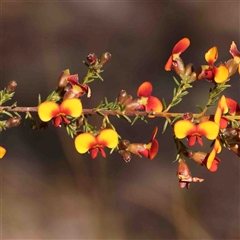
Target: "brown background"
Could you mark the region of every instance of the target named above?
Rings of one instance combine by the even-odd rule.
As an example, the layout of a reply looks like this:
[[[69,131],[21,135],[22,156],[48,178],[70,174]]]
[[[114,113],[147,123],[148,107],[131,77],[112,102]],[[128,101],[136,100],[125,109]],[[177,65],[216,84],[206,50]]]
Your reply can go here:
[[[222,161],[217,172],[212,173],[190,161],[189,165],[194,176],[202,177],[206,180],[200,184],[192,184],[189,190],[179,188],[176,176],[177,163],[173,163],[176,152],[170,129],[161,135],[164,119],[150,119],[148,124],[139,121],[132,127],[124,121],[111,117],[120,135],[134,142],[146,141],[150,138],[153,127],[157,125],[161,129],[157,137],[161,146],[158,156],[152,161],[135,157],[128,165],[116,153],[106,158],[99,157],[93,160],[87,155],[79,155],[75,150],[72,139],[65,133],[64,129],[57,129],[51,126],[48,131],[40,132],[29,130],[29,122],[25,122],[19,127],[1,133],[1,144],[7,148],[7,154],[1,162],[1,239],[239,239],[239,159],[231,152],[225,149],[220,155]],[[95,107],[105,96],[110,100],[114,100],[122,88],[135,96],[138,86],[145,80],[151,81],[154,88],[153,95],[170,102],[174,85],[172,78],[174,72],[164,72],[164,66],[175,43],[183,37],[188,37],[191,41],[191,47],[181,56],[186,63],[193,62],[195,66],[205,64],[204,53],[213,46],[218,46],[220,61],[228,60],[231,56],[228,51],[233,39],[240,48],[239,28],[240,5],[239,1],[121,1],[67,1],[20,2],[1,1],[2,22],[1,47],[1,89],[11,80],[17,80],[18,86],[15,98],[20,106],[37,106],[37,93],[41,93],[43,99],[55,88],[57,79],[61,71],[67,68],[83,78],[87,69],[82,63],[88,53],[94,52],[100,56],[104,52],[109,51],[112,55],[112,61],[105,66],[103,75],[105,82],[98,80],[91,84],[92,96],[90,100],[83,99],[84,108]],[[197,111],[195,104],[205,105],[209,89],[213,85],[204,80],[195,83],[190,93],[178,107],[173,108],[173,111]],[[226,90],[225,95],[239,101],[239,77],[237,73],[231,80],[232,88]],[[91,123],[100,127],[101,118],[94,116]],[[203,150],[210,151],[209,142],[206,141]],[[213,107],[210,112],[215,112]]]

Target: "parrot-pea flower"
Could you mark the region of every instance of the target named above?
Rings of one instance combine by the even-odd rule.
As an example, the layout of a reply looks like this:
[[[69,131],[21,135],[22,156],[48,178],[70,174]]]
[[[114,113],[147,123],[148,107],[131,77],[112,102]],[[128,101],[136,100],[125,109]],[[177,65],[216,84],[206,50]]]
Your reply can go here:
[[[229,51],[233,57],[234,62],[237,64],[238,64],[238,71],[240,75],[240,52],[238,50],[236,45],[234,41],[232,41],[232,43],[230,47],[230,51]]]
[[[178,61],[176,60],[180,59],[180,54],[186,50],[189,46],[190,44],[190,40],[187,38],[183,38],[175,45],[172,51],[172,53],[167,62],[165,65],[165,69],[166,71],[170,71],[173,66],[175,68],[178,63]]]
[[[174,132],[176,137],[180,139],[182,139],[186,137],[188,138],[188,144],[189,146],[193,146],[197,139],[198,143],[202,146],[203,145],[201,136],[204,136],[210,140],[214,140],[218,136],[219,128],[218,124],[212,121],[207,121],[201,122],[197,125],[196,125],[189,120],[178,120],[174,125]]]
[[[216,109],[214,117],[214,121],[219,125],[221,129],[225,129],[227,127],[228,123],[228,119],[224,118],[224,114],[228,113],[233,116],[239,114],[240,112],[240,107],[236,101],[230,98],[226,98],[223,94],[222,96],[218,102],[218,105]]]
[[[192,177],[190,170],[188,166],[184,160],[183,159],[179,159],[179,163],[177,173],[177,175],[179,179],[179,186],[182,188],[186,187],[188,189],[190,185],[191,182],[201,182],[205,180],[197,177]]]
[[[137,96],[141,98],[137,101],[140,103],[139,109],[145,109],[145,111],[150,112],[148,111],[158,112],[162,112],[163,108],[162,102],[156,97],[152,96],[151,95],[153,88],[151,83],[149,82],[143,82],[139,87],[137,92]]]
[[[207,153],[199,151],[195,152],[190,155],[190,158],[194,160],[197,163],[203,166],[206,166],[209,171],[214,172],[217,170],[218,166],[219,162],[220,164],[220,159],[216,157],[216,154],[220,152],[221,151],[221,147],[220,143],[218,139],[216,139],[213,147],[210,153]]]
[[[217,83],[221,83],[225,82],[228,78],[229,77],[229,73],[228,69],[224,64],[220,64],[219,68],[218,66],[217,68],[214,64],[218,58],[218,50],[216,46],[215,46],[208,50],[208,51],[205,55],[205,59],[208,63],[210,65],[203,65],[202,68],[202,72],[198,75],[198,79],[204,78],[211,82],[214,81]]]
[[[140,157],[142,157],[142,155],[150,159],[151,161],[157,155],[159,147],[158,141],[155,139],[158,129],[159,128],[155,127],[152,134],[151,138],[148,144],[138,143],[131,143],[127,146],[126,150],[127,150],[132,153]]]
[[[70,116],[76,118],[76,117],[80,117],[82,113],[82,104],[80,100],[76,98],[70,98],[72,99],[68,99],[64,100],[59,106],[56,102],[50,101],[46,101],[40,104],[38,108],[38,113],[39,117],[43,122],[47,122],[51,120],[52,118],[54,126],[58,127],[62,125],[61,124],[63,121],[66,125],[70,123],[66,116]]]
[[[90,133],[82,133],[78,135],[75,139],[75,147],[78,152],[82,154],[83,154],[89,151],[92,158],[96,158],[97,154],[100,152],[103,157],[106,157],[106,154],[103,148],[107,147],[112,149],[117,147],[118,143],[118,135],[116,131],[112,129],[103,129],[95,136],[94,134]]]
[[[6,152],[6,149],[4,147],[0,146],[0,159],[1,159],[5,156]]]
[[[86,84],[80,84],[79,81],[78,74],[74,74],[67,77],[67,82],[69,82],[71,86],[71,89],[69,90],[74,97],[77,98],[81,97],[82,95],[86,93],[87,95],[87,97],[89,97],[91,96],[91,92],[90,87]],[[70,95],[67,91],[66,95]]]

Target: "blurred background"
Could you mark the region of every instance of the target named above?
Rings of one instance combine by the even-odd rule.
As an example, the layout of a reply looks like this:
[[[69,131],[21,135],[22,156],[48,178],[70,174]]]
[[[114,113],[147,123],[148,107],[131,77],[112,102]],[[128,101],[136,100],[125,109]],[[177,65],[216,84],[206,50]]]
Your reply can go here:
[[[189,190],[180,189],[176,175],[177,163],[173,163],[177,154],[170,129],[161,135],[164,120],[159,118],[149,119],[149,124],[139,121],[132,127],[122,119],[110,117],[119,134],[132,142],[145,142],[149,140],[154,126],[159,126],[160,131],[157,136],[160,146],[159,153],[152,162],[148,159],[135,157],[127,165],[116,152],[105,159],[99,156],[93,161],[87,154],[81,155],[76,152],[73,141],[63,129],[51,127],[46,131],[31,131],[27,121],[20,126],[1,133],[1,143],[8,151],[1,163],[1,239],[204,239],[239,239],[239,158],[232,152],[224,149],[219,156],[222,160],[216,173],[212,173],[188,159],[188,163],[193,175],[205,179],[203,183],[192,183]],[[93,52],[99,56],[108,50],[112,55],[112,59],[104,68],[102,75],[105,81],[98,80],[91,84],[92,96],[89,100],[83,97],[84,108],[94,108],[105,96],[113,102],[122,88],[135,97],[138,86],[145,81],[150,81],[153,85],[153,95],[170,102],[175,84],[172,78],[175,72],[164,72],[164,66],[176,42],[186,36],[192,41],[189,49],[181,55],[186,64],[192,62],[196,67],[205,63],[204,54],[210,47],[217,46],[219,51],[219,61],[230,60],[229,48],[232,40],[240,47],[240,1],[160,1],[156,2],[130,1],[117,2],[117,1],[19,2],[1,1],[1,90],[5,87],[10,80],[17,80],[18,86],[13,101],[17,101],[19,106],[36,106],[39,92],[43,99],[55,89],[58,77],[62,70],[69,68],[72,74],[78,73],[81,80],[85,76],[87,69],[82,62],[88,54]],[[198,112],[196,104],[205,105],[209,90],[214,85],[204,80],[194,83],[194,87],[179,106],[173,108],[172,111],[189,111]],[[225,90],[225,95],[239,101],[239,75],[235,74],[231,79],[232,88]],[[100,126],[101,120],[99,116],[95,116],[90,119],[93,125]],[[202,150],[208,152],[210,143],[206,141]],[[214,113],[214,106],[208,113]]]

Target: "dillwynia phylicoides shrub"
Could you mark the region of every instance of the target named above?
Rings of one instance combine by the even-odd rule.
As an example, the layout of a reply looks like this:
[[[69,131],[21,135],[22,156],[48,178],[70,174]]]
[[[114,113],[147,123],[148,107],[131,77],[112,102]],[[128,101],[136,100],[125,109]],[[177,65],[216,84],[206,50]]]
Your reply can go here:
[[[231,58],[225,62],[216,64],[218,57],[218,50],[215,46],[209,49],[205,55],[206,63],[195,70],[192,63],[185,65],[180,55],[190,46],[189,38],[183,38],[174,46],[171,54],[165,65],[165,71],[173,70],[178,75],[178,79],[173,77],[176,84],[171,102],[167,105],[165,100],[151,95],[153,88],[151,82],[143,82],[139,87],[135,99],[124,90],[121,90],[115,101],[111,102],[106,98],[93,109],[84,109],[81,102],[82,97],[91,97],[90,83],[97,79],[103,80],[101,76],[102,68],[111,58],[110,53],[105,52],[99,60],[93,52],[87,56],[87,62],[84,62],[88,69],[86,76],[79,82],[78,74],[70,74],[69,70],[63,71],[59,77],[56,89],[43,101],[38,97],[38,107],[18,107],[16,102],[10,106],[2,105],[11,100],[18,84],[14,81],[9,82],[8,86],[0,92],[0,118],[7,116],[8,119],[0,121],[0,131],[20,125],[23,113],[29,121],[32,129],[45,130],[50,120],[55,127],[63,126],[69,135],[73,138],[76,151],[82,154],[89,153],[93,159],[100,155],[106,157],[106,147],[111,149],[110,153],[117,152],[125,162],[129,162],[133,155],[154,159],[158,152],[159,146],[156,136],[158,129],[157,125],[153,130],[152,136],[143,143],[134,143],[121,137],[109,119],[109,115],[114,115],[119,118],[123,118],[132,125],[138,120],[146,122],[155,117],[162,117],[166,119],[162,129],[162,134],[169,125],[173,131],[173,135],[176,147],[176,161],[178,165],[177,176],[181,188],[189,188],[190,182],[202,182],[203,178],[193,177],[186,162],[187,157],[212,172],[217,170],[220,160],[216,155],[221,152],[223,147],[229,149],[240,157],[240,107],[236,101],[221,94],[226,88],[230,87],[229,82],[231,76],[237,72],[240,74],[240,54],[235,43],[231,43],[230,50]],[[193,87],[194,82],[204,78],[211,83],[209,97],[204,107],[197,106],[201,113],[171,113],[170,109],[181,102],[184,96],[188,94],[188,90]],[[195,144],[203,146],[202,137],[209,139],[211,144],[209,152],[193,151],[189,148]],[[102,126],[97,128],[90,123],[88,115],[98,114],[102,119]],[[206,113],[208,108],[216,104],[216,110],[214,116]],[[6,150],[4,146],[0,146],[0,158],[4,157]],[[187,137],[187,146],[181,141]],[[32,112],[37,112],[37,116],[33,116]]]

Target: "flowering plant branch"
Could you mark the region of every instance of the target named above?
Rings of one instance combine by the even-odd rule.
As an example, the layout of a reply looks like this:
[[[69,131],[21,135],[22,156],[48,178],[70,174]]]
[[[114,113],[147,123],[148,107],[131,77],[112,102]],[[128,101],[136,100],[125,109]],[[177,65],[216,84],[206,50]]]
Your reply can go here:
[[[80,83],[78,74],[70,74],[69,70],[63,71],[59,76],[56,89],[43,101],[38,96],[38,106],[32,107],[19,107],[16,102],[11,105],[5,106],[4,104],[13,98],[17,85],[16,81],[11,81],[6,88],[0,91],[0,117],[4,120],[0,120],[0,132],[17,126],[22,122],[23,116],[30,121],[31,129],[43,130],[47,129],[49,120],[57,127],[64,127],[69,135],[74,139],[75,148],[80,154],[89,153],[94,160],[99,153],[106,158],[105,147],[110,148],[110,153],[117,151],[125,162],[129,162],[133,155],[154,159],[158,152],[159,146],[156,136],[158,129],[157,125],[153,130],[152,136],[144,143],[134,143],[121,137],[108,117],[113,115],[126,120],[132,125],[138,120],[146,121],[156,117],[162,117],[166,119],[163,128],[163,134],[168,126],[171,126],[177,150],[176,161],[178,165],[177,174],[181,188],[189,188],[191,182],[202,182],[203,178],[193,177],[186,162],[187,157],[212,172],[217,170],[220,159],[215,156],[225,147],[240,156],[240,107],[236,101],[221,94],[226,88],[231,87],[229,83],[230,77],[237,72],[240,74],[240,54],[234,41],[229,48],[232,56],[228,61],[214,65],[218,58],[218,52],[217,47],[210,48],[205,55],[206,65],[202,65],[195,71],[192,63],[185,65],[180,55],[190,46],[189,38],[182,38],[174,47],[165,67],[166,71],[174,70],[180,79],[173,77],[176,86],[173,91],[172,101],[167,105],[164,99],[152,96],[153,85],[149,82],[144,82],[138,87],[136,99],[128,94],[125,90],[121,90],[115,100],[111,102],[106,98],[93,109],[84,109],[81,100],[82,96],[91,97],[90,83],[97,79],[103,80],[101,75],[103,66],[111,59],[110,53],[106,52],[99,59],[93,52],[87,56],[87,62],[83,63],[89,68],[86,75]],[[199,79],[205,79],[214,85],[210,88],[209,97],[204,107],[198,106],[200,113],[183,112],[169,112],[172,107],[178,105],[193,86]],[[203,147],[202,136],[210,140],[212,149],[209,153],[189,149],[196,143]],[[102,126],[98,128],[90,124],[88,116],[96,114],[102,118]],[[206,114],[209,107],[216,105],[215,115]],[[0,159],[5,155],[6,149],[0,145]],[[186,145],[182,140],[186,138],[188,140]]]

